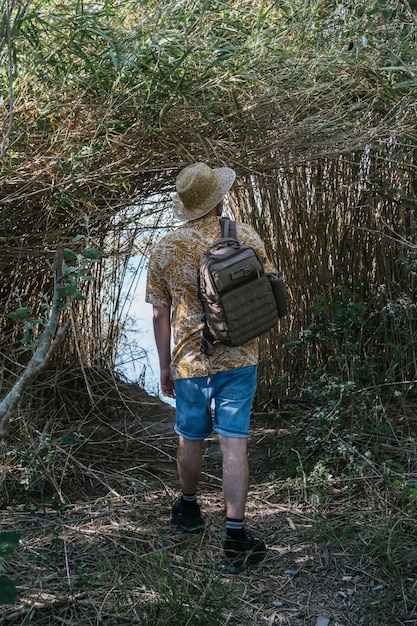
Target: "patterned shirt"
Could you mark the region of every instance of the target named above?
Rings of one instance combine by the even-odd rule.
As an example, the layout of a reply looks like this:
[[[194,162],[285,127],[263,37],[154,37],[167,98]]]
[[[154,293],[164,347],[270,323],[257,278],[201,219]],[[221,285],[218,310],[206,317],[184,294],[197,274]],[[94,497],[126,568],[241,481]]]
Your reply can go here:
[[[208,246],[221,236],[219,217],[209,214],[197,220],[188,222],[162,238],[156,245],[150,257],[147,277],[146,302],[159,307],[171,307],[171,321],[174,347],[172,352],[171,369],[174,379],[191,378],[205,376],[234,368],[257,364],[258,360],[258,340],[254,339],[238,347],[229,347],[217,342],[214,346],[214,353],[209,357],[200,352],[202,321],[202,305],[198,298],[197,272],[201,260]],[[241,243],[252,246],[261,258],[266,261],[265,250],[261,239],[251,226],[244,224],[237,224],[237,238]]]

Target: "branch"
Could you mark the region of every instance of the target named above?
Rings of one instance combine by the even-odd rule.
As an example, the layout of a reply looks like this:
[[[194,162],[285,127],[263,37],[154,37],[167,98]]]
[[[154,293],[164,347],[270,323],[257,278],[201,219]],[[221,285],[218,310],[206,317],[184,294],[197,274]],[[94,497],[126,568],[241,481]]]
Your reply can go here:
[[[415,26],[417,26],[417,20],[415,16],[412,8],[407,0],[400,0],[400,1],[406,9],[410,15],[411,18]]]
[[[8,77],[9,99],[9,106],[8,125],[0,147],[0,160],[3,160],[6,150],[6,145],[12,131],[14,106],[13,83],[13,62],[11,17],[13,8],[13,4],[12,0],[6,0],[6,36],[8,48]]]
[[[69,323],[66,323],[58,332],[57,329],[61,312],[61,306],[62,302],[58,292],[58,287],[60,286],[62,257],[58,253],[53,270],[54,274],[54,291],[52,307],[50,317],[41,336],[36,350],[22,374],[12,388],[0,402],[0,439],[5,438],[8,434],[7,429],[10,418],[13,412],[16,408],[21,398],[24,391],[37,374],[45,367],[59,344],[62,340],[68,327]]]

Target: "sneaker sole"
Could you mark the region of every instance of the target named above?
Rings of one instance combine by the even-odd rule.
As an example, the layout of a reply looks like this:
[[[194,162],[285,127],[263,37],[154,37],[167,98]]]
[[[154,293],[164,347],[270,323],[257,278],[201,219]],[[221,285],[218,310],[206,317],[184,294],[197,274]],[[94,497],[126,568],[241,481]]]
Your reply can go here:
[[[182,520],[171,518],[170,522],[185,532],[190,533],[196,533],[201,531],[205,529],[204,521],[197,521],[194,523],[187,522],[181,519]]]
[[[224,561],[219,564],[218,569],[221,573],[226,574],[238,574],[244,571],[246,568],[245,564],[240,565],[242,566],[237,566],[237,565],[230,562],[229,562]]]
[[[252,565],[255,565],[263,561],[266,555],[266,552],[257,552],[248,554],[242,562],[240,559],[230,559],[226,558],[220,562],[219,567],[218,566],[219,571],[228,574],[237,574],[242,572]]]

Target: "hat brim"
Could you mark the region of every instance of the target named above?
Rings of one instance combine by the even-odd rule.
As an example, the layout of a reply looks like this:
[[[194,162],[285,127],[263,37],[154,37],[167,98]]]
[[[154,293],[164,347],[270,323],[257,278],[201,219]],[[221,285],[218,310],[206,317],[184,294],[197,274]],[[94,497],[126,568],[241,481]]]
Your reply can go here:
[[[178,196],[174,199],[173,212],[175,217],[182,221],[192,221],[204,216],[208,213],[221,201],[231,188],[236,178],[236,173],[232,168],[224,167],[213,169],[217,179],[218,185],[214,191],[199,204],[199,205],[192,209],[188,209],[187,210]]]

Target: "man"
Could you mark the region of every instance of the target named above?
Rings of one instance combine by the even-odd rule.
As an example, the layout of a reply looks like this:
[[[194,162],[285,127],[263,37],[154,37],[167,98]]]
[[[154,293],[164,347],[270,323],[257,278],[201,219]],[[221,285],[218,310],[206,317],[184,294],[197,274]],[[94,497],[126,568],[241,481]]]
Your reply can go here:
[[[188,533],[204,530],[204,523],[197,500],[197,492],[201,471],[203,442],[214,430],[218,435],[222,456],[222,482],[226,516],[226,539],[224,545],[224,557],[219,568],[228,573],[238,573],[248,565],[262,561],[266,553],[266,547],[261,539],[253,537],[243,526],[249,479],[247,452],[251,407],[256,388],[258,349],[256,339],[238,347],[228,347],[220,343],[214,343],[214,353],[209,357],[200,351],[202,323],[202,307],[198,299],[197,270],[207,247],[220,237],[219,217],[222,212],[224,199],[234,182],[236,174],[233,169],[225,167],[213,169],[204,163],[194,163],[181,171],[176,180],[177,196],[173,213],[184,223],[161,239],[151,254],[147,279],[146,301],[153,305],[153,319],[155,339],[159,357],[161,390],[164,395],[176,399],[176,419],[175,430],[179,437],[177,467],[182,494],[173,504],[170,521]],[[237,240],[254,248],[262,259],[266,259],[264,247],[257,233],[249,225],[239,224],[237,228]],[[171,330],[174,344],[171,354]]]

